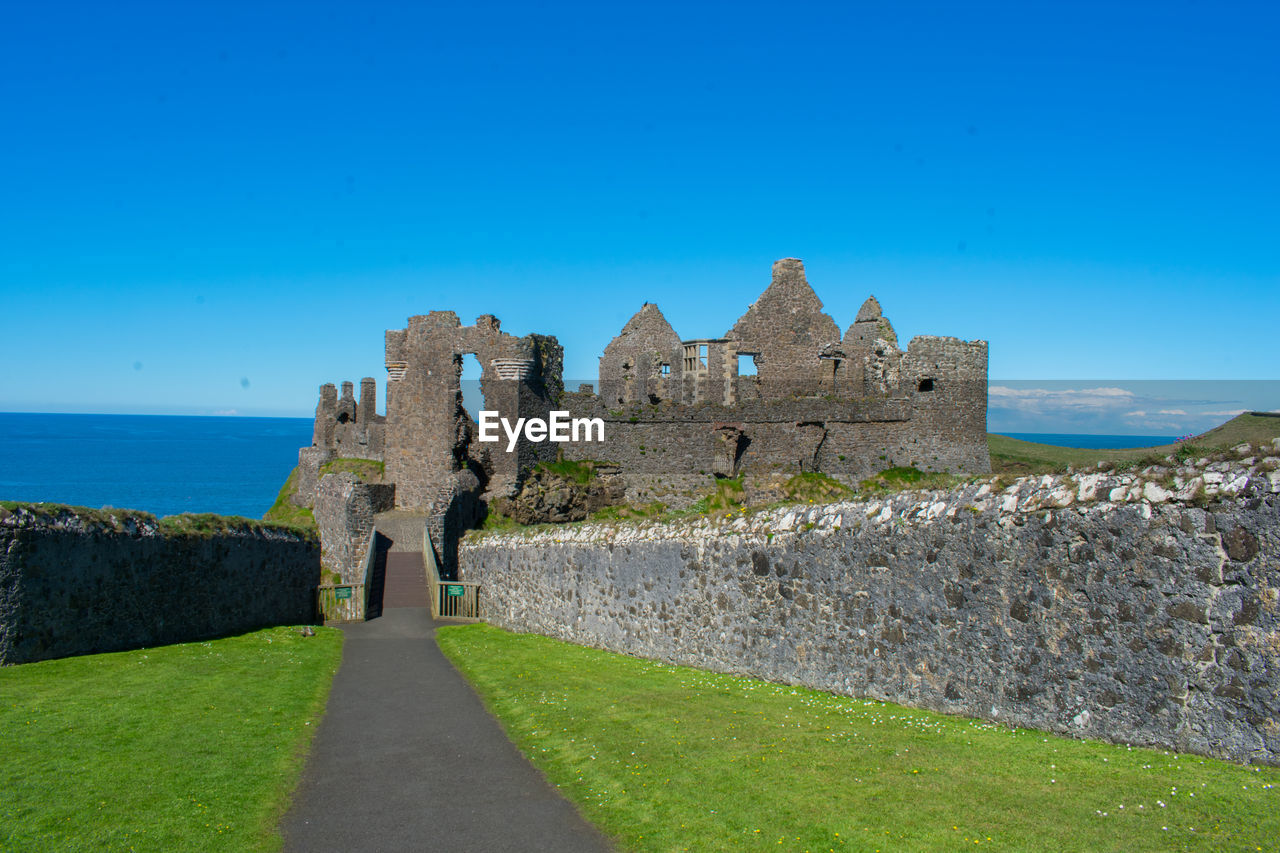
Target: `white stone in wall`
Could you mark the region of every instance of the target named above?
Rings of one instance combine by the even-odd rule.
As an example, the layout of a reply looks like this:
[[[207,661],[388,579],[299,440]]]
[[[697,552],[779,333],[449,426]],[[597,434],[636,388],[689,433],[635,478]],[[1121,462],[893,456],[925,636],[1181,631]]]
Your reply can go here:
[[[1181,488],[1175,492],[1174,497],[1180,501],[1186,501],[1193,498],[1204,482],[1202,477],[1194,477],[1185,482]]]
[[[1069,483],[1064,483],[1050,492],[1047,502],[1055,506],[1062,508],[1069,506],[1074,502],[1075,496],[1074,492]]]
[[[1081,501],[1089,501],[1094,499],[1102,482],[1106,479],[1105,475],[1096,473],[1092,474],[1086,474],[1078,476],[1077,499]]]
[[[1249,478],[1248,473],[1243,473],[1232,478],[1221,487],[1221,492],[1225,494],[1236,495],[1244,491],[1248,484]]]

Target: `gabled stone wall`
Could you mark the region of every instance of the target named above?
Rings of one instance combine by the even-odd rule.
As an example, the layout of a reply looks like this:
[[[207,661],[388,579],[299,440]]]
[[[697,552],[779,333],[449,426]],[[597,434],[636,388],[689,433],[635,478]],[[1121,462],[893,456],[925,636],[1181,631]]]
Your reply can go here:
[[[771,284],[722,338],[680,340],[655,305],[646,304],[608,346],[600,363],[600,394],[566,394],[561,402],[573,417],[599,417],[605,422],[605,442],[564,445],[567,458],[602,460],[620,465],[628,482],[628,498],[683,503],[690,491],[707,490],[710,476],[745,476],[750,479],[817,470],[850,484],[893,466],[912,466],[924,470],[978,475],[990,470],[986,430],[987,384],[987,343],[932,336],[915,337],[905,352],[875,296],[868,298],[844,336],[807,281],[802,261],[785,258],[774,263]],[[739,376],[739,358],[751,353],[758,374]],[[669,364],[668,376],[654,373]]]

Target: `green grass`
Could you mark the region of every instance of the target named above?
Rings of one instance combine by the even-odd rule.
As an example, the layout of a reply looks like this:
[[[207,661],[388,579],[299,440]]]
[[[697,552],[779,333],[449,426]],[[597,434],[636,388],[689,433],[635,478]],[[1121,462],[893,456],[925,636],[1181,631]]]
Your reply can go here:
[[[370,483],[381,483],[385,475],[385,465],[383,461],[358,458],[347,458],[343,457],[332,460],[321,465],[318,471],[318,478],[323,478],[326,474],[348,472],[356,476],[361,482]]]
[[[281,846],[275,827],[286,805],[341,657],[341,633],[333,629],[316,628],[314,637],[302,637],[297,627],[281,627],[213,641],[0,667],[0,851],[137,850],[141,851],[274,850]]]
[[[896,706],[666,665],[475,625],[439,629],[440,647],[469,678],[517,744],[590,819],[629,850],[925,851],[975,849],[1027,851],[1275,850],[1280,832],[1280,771],[1096,742],[1078,741]]]
[[[0,510],[11,512],[23,509],[47,520],[72,513],[83,522],[116,532],[127,530],[130,524],[155,525],[161,533],[205,537],[222,534],[243,532],[260,533],[270,529],[284,529],[310,536],[315,536],[314,523],[310,526],[286,522],[271,518],[258,519],[209,513],[182,513],[157,519],[153,514],[139,510],[107,508],[100,509],[46,502],[0,501]]]
[[[804,472],[789,478],[783,486],[783,493],[788,500],[824,503],[838,501],[851,495],[851,489],[833,478],[820,472]]]
[[[264,515],[264,520],[310,529],[317,529],[312,509],[295,505],[292,501],[292,497],[296,492],[299,473],[296,466],[288,476],[272,506]]]
[[[552,474],[579,485],[586,485],[596,476],[595,469],[596,463],[590,460],[579,461],[560,459],[553,462],[541,462],[536,466]]]
[[[500,511],[491,503],[478,529],[483,532],[508,532],[526,529],[526,525],[522,525],[513,518]]]
[[[663,517],[667,512],[667,505],[660,501],[653,501],[639,506],[626,504],[614,505],[604,507],[592,514],[590,518],[591,521],[604,521],[608,522],[647,519],[657,519]]]
[[[961,478],[954,475],[940,472],[925,472],[911,466],[899,466],[886,469],[859,483],[858,490],[859,495],[864,497],[905,490],[948,489],[961,482]]]
[[[994,434],[987,435],[993,473],[1016,475],[1060,472],[1069,466],[1085,467],[1103,462],[1123,468],[1153,463],[1170,454],[1180,454],[1185,459],[1193,452],[1209,455],[1243,443],[1258,445],[1267,444],[1280,435],[1280,418],[1263,417],[1249,414],[1243,414],[1186,442],[1147,448],[1115,449],[1084,449],[1059,447],[1029,442]]]
[[[703,514],[734,509],[741,506],[745,501],[745,488],[743,479],[740,475],[738,478],[715,478],[714,483],[714,490],[694,503],[685,511],[676,515],[676,517],[687,514]]]
[[[159,521],[153,514],[144,511],[128,509],[104,508],[100,509],[49,502],[41,502],[0,500],[0,509],[11,512],[23,509],[43,518],[53,518],[68,513],[75,514],[86,523],[102,525],[106,529],[117,531],[123,530],[128,523],[141,524],[155,524]]]
[[[300,525],[269,520],[259,520],[236,516],[227,516],[209,513],[184,513],[162,517],[159,523],[160,529],[177,534],[208,536],[246,531],[251,532],[261,532],[273,528],[282,528],[313,537],[316,535],[314,528],[306,528]]]

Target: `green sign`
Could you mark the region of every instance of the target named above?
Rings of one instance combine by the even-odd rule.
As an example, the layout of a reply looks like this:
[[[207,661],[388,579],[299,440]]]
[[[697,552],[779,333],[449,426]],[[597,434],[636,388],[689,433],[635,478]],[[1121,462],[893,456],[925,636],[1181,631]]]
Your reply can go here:
[[[446,584],[446,596],[451,597],[462,597],[465,593],[465,589],[462,585],[450,584]]]
[[[335,590],[335,598],[338,600],[342,600],[351,599],[353,591],[351,587],[337,587]]]

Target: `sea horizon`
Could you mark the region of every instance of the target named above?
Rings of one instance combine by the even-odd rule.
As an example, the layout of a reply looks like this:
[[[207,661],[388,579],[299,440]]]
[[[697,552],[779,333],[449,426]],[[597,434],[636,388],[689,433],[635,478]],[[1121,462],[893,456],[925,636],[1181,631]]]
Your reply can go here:
[[[230,415],[191,415],[0,412],[0,500],[57,503],[98,508],[111,507],[146,511],[160,516],[193,511],[261,518],[271,506],[297,460],[298,449],[311,443],[311,417],[269,417]],[[1161,446],[1176,441],[1178,436],[1124,434],[999,432],[1013,438],[1060,446],[1094,449]]]
[[[189,512],[261,518],[271,506],[297,460],[298,448],[311,443],[312,419],[229,416],[0,412],[0,499],[141,510],[161,516]]]

